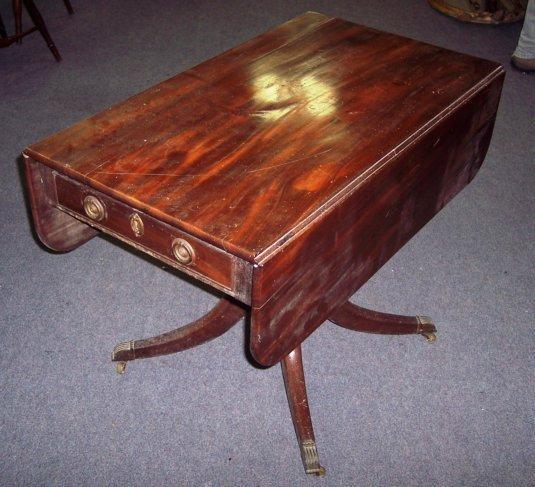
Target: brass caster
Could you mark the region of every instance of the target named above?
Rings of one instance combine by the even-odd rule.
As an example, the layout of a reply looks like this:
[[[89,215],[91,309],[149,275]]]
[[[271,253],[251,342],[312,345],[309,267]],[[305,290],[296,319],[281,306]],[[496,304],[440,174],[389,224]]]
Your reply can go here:
[[[326,471],[324,467],[319,464],[319,459],[315,442],[312,440],[306,440],[300,445],[301,449],[301,453],[306,474],[315,475],[319,477],[325,476]]]
[[[117,362],[116,365],[116,372],[119,374],[124,374],[127,363],[125,362]]]
[[[432,343],[436,341],[436,334],[431,332],[432,333],[425,333],[422,335],[426,338],[427,342]]]
[[[320,466],[318,468],[314,470],[306,471],[307,474],[312,474],[318,477],[322,477],[326,475],[326,471],[324,467]]]

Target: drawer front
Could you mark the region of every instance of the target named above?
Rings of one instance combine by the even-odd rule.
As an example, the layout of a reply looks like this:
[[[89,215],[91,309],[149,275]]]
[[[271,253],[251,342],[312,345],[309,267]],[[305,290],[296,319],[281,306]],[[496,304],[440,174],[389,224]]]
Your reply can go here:
[[[177,268],[194,277],[225,292],[248,304],[250,300],[250,265],[246,262],[190,235],[166,224],[150,216],[89,187],[56,173],[55,183],[58,208],[79,219],[147,253],[173,267]]]

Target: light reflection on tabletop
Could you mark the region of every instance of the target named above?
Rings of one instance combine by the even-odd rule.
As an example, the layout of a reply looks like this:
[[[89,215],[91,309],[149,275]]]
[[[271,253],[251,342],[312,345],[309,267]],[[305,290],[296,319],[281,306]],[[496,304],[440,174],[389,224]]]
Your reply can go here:
[[[337,109],[337,101],[336,90],[324,79],[310,69],[310,65],[289,69],[285,72],[277,68],[277,58],[273,58],[267,64],[265,60],[252,67],[252,76],[253,98],[258,107],[254,112],[254,116],[269,122],[277,121],[294,110],[299,110],[299,116],[307,115],[313,117],[325,118],[334,114]],[[317,64],[321,59],[316,59]],[[269,65],[273,65],[272,69]]]

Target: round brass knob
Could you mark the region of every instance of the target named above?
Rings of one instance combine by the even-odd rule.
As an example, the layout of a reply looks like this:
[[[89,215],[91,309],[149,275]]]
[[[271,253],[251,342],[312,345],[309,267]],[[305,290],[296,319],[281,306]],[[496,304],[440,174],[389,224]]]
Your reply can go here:
[[[195,257],[195,252],[192,246],[185,239],[178,238],[173,241],[172,248],[173,253],[178,262],[185,265],[189,265],[194,261]]]
[[[92,195],[89,195],[84,198],[83,203],[83,207],[85,212],[88,217],[96,221],[100,221],[104,219],[106,215],[104,204],[96,197]]]
[[[136,237],[141,237],[144,233],[144,225],[143,221],[139,215],[139,214],[135,213],[130,216],[130,226]]]

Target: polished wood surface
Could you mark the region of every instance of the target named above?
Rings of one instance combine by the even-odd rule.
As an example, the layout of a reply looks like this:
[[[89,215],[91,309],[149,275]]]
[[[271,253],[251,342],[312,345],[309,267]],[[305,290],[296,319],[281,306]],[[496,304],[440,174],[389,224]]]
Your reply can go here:
[[[146,339],[126,341],[117,345],[112,354],[112,361],[119,362],[120,366],[118,369],[121,374],[124,370],[124,362],[142,358],[146,358],[175,353],[189,349],[221,336],[245,316],[246,309],[227,299],[221,299],[215,307],[202,317],[182,327],[160,335]]]
[[[433,342],[436,338],[435,334],[436,328],[429,317],[425,316],[410,316],[398,315],[370,310],[356,305],[350,302],[346,302],[335,310],[329,317],[329,321],[334,323],[349,330],[370,333],[395,335],[410,334],[419,334],[425,337],[429,341]]]
[[[114,349],[113,358],[123,371],[126,361],[180,351],[222,334],[247,313],[250,318],[250,351],[258,363],[268,366],[281,362],[289,404],[307,473],[321,474],[307,398],[300,343],[327,319],[351,330],[388,334],[421,334],[434,341],[435,325],[426,317],[407,317],[366,310],[347,301],[364,283],[477,174],[489,146],[505,72],[497,64],[315,13],[307,13],[26,149],[24,156],[30,203],[38,236],[52,250],[69,251],[102,231],[240,300],[246,307],[225,298],[210,313],[183,328],[148,339],[123,342]]]
[[[24,161],[26,184],[30,206],[32,213],[34,228],[40,241],[51,250],[58,252],[67,252],[73,250],[97,235],[98,231],[70,216],[57,208],[57,200],[53,174],[49,169],[25,156]]]
[[[325,475],[325,469],[320,465],[319,460],[308,401],[302,357],[301,347],[299,346],[285,357],[281,362],[284,382],[291,415],[301,453],[303,463],[306,473],[321,476]]]
[[[146,214],[101,193],[76,182],[64,176],[56,175],[54,179],[55,183],[56,207],[100,230],[111,235],[173,267],[246,303],[250,303],[251,273],[250,265],[241,259],[220,249],[187,234]],[[84,200],[89,195],[97,199],[103,207],[105,214],[102,220],[94,221],[84,211]],[[174,254],[174,242],[180,239],[188,241],[192,254],[191,262],[179,262]],[[132,217],[138,219],[143,228],[141,233],[137,235],[132,225]]]
[[[135,212],[178,231],[200,248],[212,246],[240,263],[232,277],[224,259],[205,257],[197,261],[195,275],[251,306],[251,352],[261,365],[274,365],[294,349],[367,281],[387,260],[473,178],[483,161],[491,136],[503,79],[503,69],[497,64],[319,14],[309,12],[26,149],[25,155],[64,175],[59,181],[75,181],[80,189],[63,191],[59,183],[56,207],[165,261],[170,251],[170,241],[147,232],[145,245],[128,236],[128,214]],[[81,195],[93,193],[123,208],[115,217],[94,223],[81,215]]]
[[[399,151],[466,94],[499,70],[496,64],[315,13],[308,13],[156,86],[116,106],[28,148],[26,152],[41,161],[211,243],[252,262],[266,257],[355,187],[369,172]]]
[[[477,93],[426,131],[417,140],[375,171],[353,192],[330,211],[324,213],[317,223],[308,227],[273,256],[254,269],[251,321],[251,352],[260,363],[267,365],[276,363],[312,333],[337,308],[346,301],[404,244],[474,177],[484,159],[491,137],[503,76],[502,75],[487,84]]]

